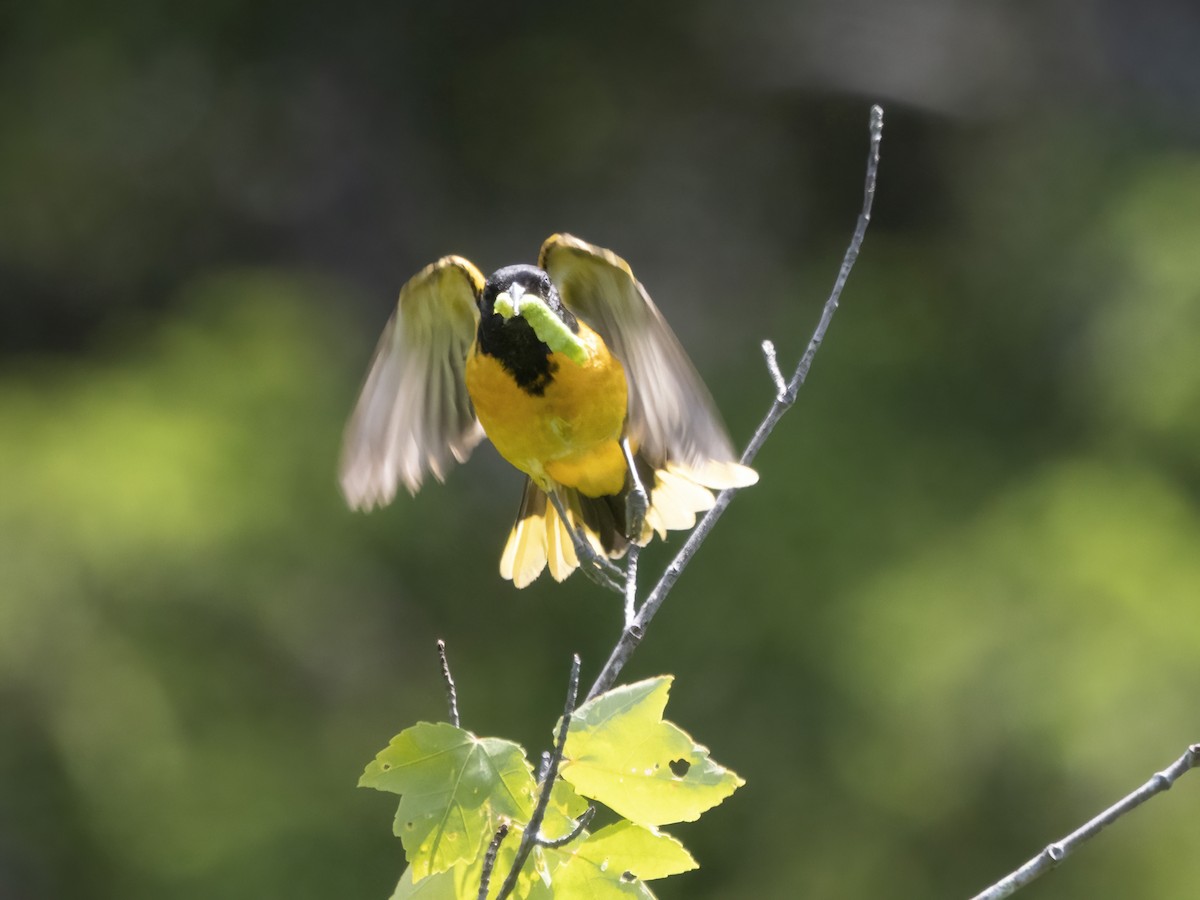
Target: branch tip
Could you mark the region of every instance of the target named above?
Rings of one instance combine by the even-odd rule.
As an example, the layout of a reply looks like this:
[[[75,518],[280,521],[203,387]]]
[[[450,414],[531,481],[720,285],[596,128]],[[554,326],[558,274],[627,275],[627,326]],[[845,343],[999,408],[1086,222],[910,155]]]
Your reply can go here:
[[[870,142],[864,182],[863,201],[856,225],[831,292],[824,305],[820,319],[791,380],[780,389],[782,378],[773,342],[764,341],[762,347],[777,394],[776,399],[759,425],[739,461],[744,465],[749,465],[782,416],[793,403],[804,381],[840,301],[840,296],[857,259],[871,217],[878,171],[883,124],[883,107],[873,105],[870,116]],[[686,567],[732,500],[736,489],[725,489],[718,495],[713,505],[696,525],[630,622],[628,598],[626,606],[627,621],[620,638],[587,694],[590,700],[611,687],[644,635],[645,629]]]
[[[780,369],[774,344],[770,339],[763,341],[761,345],[768,371],[776,389],[776,402],[783,402],[788,391],[786,382]]]
[[[436,642],[442,675],[445,683],[451,724],[456,727],[460,727],[460,719],[457,702],[456,686],[449,668],[446,652],[446,645],[444,640],[440,639]]]

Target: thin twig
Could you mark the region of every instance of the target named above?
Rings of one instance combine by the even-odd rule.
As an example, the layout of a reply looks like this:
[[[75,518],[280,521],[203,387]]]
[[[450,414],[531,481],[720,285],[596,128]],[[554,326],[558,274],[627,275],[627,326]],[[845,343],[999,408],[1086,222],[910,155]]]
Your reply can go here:
[[[445,681],[451,724],[460,728],[460,720],[457,702],[456,686],[450,671],[446,654],[446,646],[444,640],[438,639],[437,646],[443,679]]]
[[[1157,773],[1144,784],[1067,836],[1049,845],[1022,866],[971,899],[974,900],[999,900],[1011,895],[1057,865],[1080,846],[1106,827],[1154,796],[1170,788],[1178,778],[1194,767],[1200,766],[1200,742],[1190,746],[1186,752],[1168,768]]]
[[[741,458],[742,464],[750,464],[782,416],[793,404],[837,308],[846,282],[858,256],[870,219],[874,199],[883,124],[883,109],[873,105],[870,120],[870,146],[865,177],[863,205],[838,275],[807,348],[783,394],[778,396],[752,438]],[[679,577],[733,498],[736,489],[727,489],[719,494],[714,505],[699,522],[642,605],[633,622],[627,624],[604,667],[589,690],[587,699],[593,698],[613,685],[619,673],[644,636],[645,630]]]
[[[534,845],[540,841],[540,830],[562,759],[571,717],[575,710],[579,684],[580,658],[576,653],[573,658],[568,691],[563,714],[549,763],[543,778],[536,807],[525,829],[512,866],[495,900],[505,900],[515,888],[518,877]]]
[[[769,339],[762,342],[762,349],[769,373],[776,388],[776,397],[777,401],[783,400],[787,393],[787,385],[779,366],[776,350],[773,342]]]
[[[496,831],[485,855],[479,890],[477,896],[478,900],[487,900],[487,896],[490,886],[490,880],[495,864],[499,848],[509,831],[508,823],[502,823]]]
[[[539,835],[535,840],[538,845],[552,849],[556,849],[565,846],[579,836],[590,823],[596,812],[596,807],[590,804],[581,816],[574,827],[567,835],[557,839],[547,839]]]
[[[625,622],[624,627],[628,628],[635,620],[637,611],[636,603],[637,587],[638,561],[641,547],[635,541],[628,546],[625,568]]]

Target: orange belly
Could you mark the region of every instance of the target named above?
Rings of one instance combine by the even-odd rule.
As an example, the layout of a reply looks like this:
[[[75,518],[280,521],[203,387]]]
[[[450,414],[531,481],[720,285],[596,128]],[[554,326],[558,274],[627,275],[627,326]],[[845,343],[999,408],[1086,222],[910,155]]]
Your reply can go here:
[[[620,493],[625,483],[626,466],[620,443],[627,410],[627,383],[622,365],[609,352],[600,337],[581,323],[579,336],[588,348],[588,361],[580,366],[558,353],[551,354],[551,378],[540,397],[523,390],[496,359],[472,348],[465,371],[467,390],[486,434],[507,461],[530,476],[545,491],[556,482],[593,497]]]

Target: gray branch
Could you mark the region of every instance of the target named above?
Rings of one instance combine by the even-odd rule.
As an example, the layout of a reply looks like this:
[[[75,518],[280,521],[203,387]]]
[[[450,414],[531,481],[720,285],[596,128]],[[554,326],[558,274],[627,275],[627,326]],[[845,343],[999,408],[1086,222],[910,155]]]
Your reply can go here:
[[[866,171],[862,209],[833,288],[824,306],[819,322],[791,379],[785,386],[779,373],[773,345],[764,348],[769,372],[778,389],[776,400],[759,426],[741,458],[742,464],[750,464],[784,413],[793,405],[838,306],[843,289],[858,256],[870,220],[875,192],[883,124],[883,109],[873,105],[870,120],[870,144]],[[699,522],[631,621],[627,623],[609,658],[587,694],[590,699],[609,689],[644,636],[645,630],[679,577],[733,499],[735,489],[727,489],[719,494],[714,505]],[[627,597],[635,587],[635,576],[631,571],[626,584]]]
[[[509,828],[508,823],[502,823],[497,830],[492,839],[486,852],[480,880],[480,885],[477,896],[477,900],[487,900],[491,879],[500,845],[508,834]]]
[[[1200,742],[1191,746],[1180,758],[1166,769],[1157,773],[1144,784],[1067,836],[1049,845],[1022,866],[972,898],[972,900],[1000,900],[1011,895],[1057,865],[1064,859],[1107,826],[1159,793],[1168,790],[1183,774],[1200,764]]]
[[[495,900],[505,900],[514,890],[520,873],[535,844],[549,845],[553,842],[540,836],[540,830],[562,759],[571,718],[575,710],[578,692],[580,671],[580,656],[574,655],[565,706],[552,752],[541,783],[538,800],[530,821],[526,826],[512,866]],[[580,828],[586,827],[586,822]]]
[[[457,702],[456,686],[450,671],[446,654],[446,646],[444,640],[438,639],[437,646],[442,675],[445,683],[451,724],[460,728],[460,720]]]

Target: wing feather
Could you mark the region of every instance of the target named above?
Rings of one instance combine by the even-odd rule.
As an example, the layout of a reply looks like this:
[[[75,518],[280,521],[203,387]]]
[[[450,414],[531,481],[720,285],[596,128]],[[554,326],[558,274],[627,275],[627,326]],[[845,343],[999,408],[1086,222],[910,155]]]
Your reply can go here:
[[[458,256],[447,256],[425,268],[402,288],[396,308],[381,337],[359,399],[345,431],[340,468],[341,488],[350,506],[364,510],[391,502],[400,483],[414,494],[428,472],[441,481],[454,463],[466,460],[483,435],[466,390],[464,372],[467,355],[475,334],[479,315],[476,302],[485,280],[475,265]]]
[[[752,484],[756,477],[752,471],[737,464],[737,456],[710,394],[669,326],[623,258],[564,233],[548,237],[541,250],[538,264],[549,274],[564,304],[596,330],[625,366],[630,391],[627,432],[643,456],[656,470],[669,463],[701,472],[714,488]]]

